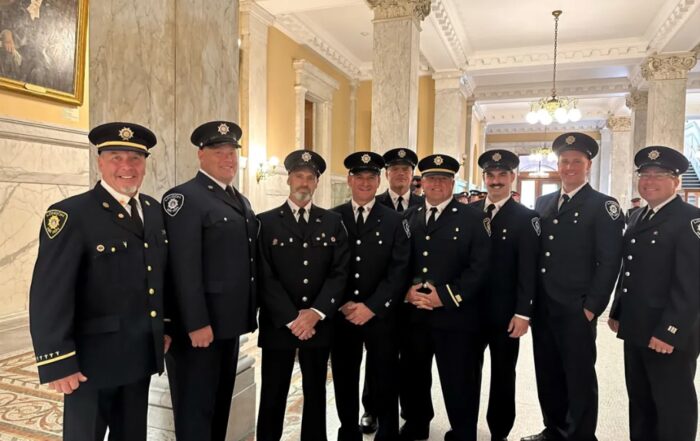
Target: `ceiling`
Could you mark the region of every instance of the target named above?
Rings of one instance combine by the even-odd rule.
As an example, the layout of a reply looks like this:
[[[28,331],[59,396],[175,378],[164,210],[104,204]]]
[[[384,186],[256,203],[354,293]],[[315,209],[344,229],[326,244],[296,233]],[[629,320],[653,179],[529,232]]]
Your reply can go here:
[[[519,123],[529,109],[528,102],[546,95],[551,86],[554,23],[551,10],[564,10],[559,22],[558,87],[562,95],[577,97],[585,120],[604,120],[609,113],[625,114],[624,96],[632,86],[645,88],[637,67],[645,57],[653,53],[687,51],[700,47],[700,0],[538,0],[431,0],[431,14],[421,24],[420,48],[423,73],[462,72],[467,76],[481,113],[490,125]],[[313,48],[353,79],[371,79],[373,14],[365,0],[257,0],[258,5],[274,16],[274,25],[299,42]],[[700,62],[689,76],[688,115],[700,117]]]

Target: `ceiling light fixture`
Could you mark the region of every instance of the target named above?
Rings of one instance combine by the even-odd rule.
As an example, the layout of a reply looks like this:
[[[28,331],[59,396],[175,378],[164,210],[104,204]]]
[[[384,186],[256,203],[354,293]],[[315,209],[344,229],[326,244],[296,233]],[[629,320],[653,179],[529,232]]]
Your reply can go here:
[[[558,97],[556,93],[556,76],[557,58],[558,36],[558,26],[559,18],[562,13],[561,9],[551,12],[554,17],[555,26],[554,29],[554,47],[553,68],[552,95],[530,104],[530,111],[526,116],[526,121],[531,124],[539,124],[548,125],[555,121],[561,124],[571,121],[575,122],[580,120],[582,116],[581,112],[576,106],[578,102],[574,99],[563,97]]]

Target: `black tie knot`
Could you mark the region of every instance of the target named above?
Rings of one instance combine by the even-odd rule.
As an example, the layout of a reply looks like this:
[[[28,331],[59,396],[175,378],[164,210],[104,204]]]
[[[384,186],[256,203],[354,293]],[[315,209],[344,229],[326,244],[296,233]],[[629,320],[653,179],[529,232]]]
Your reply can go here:
[[[359,206],[357,209],[358,215],[357,213],[356,224],[358,228],[361,228],[364,224],[364,218],[363,214],[365,210],[363,206]]]
[[[404,208],[402,204],[403,200],[402,196],[399,196],[397,199],[397,203],[396,210],[400,212],[404,211]]]
[[[430,214],[427,222],[426,225],[429,226],[434,222],[435,222],[438,209],[437,207],[431,207],[429,211],[430,211]]]
[[[486,213],[489,218],[492,218],[493,211],[494,211],[496,207],[495,204],[492,203],[487,206]]]
[[[131,197],[128,203],[130,207],[131,213],[131,220],[132,222],[139,232],[143,233],[143,223],[141,218],[139,214],[137,200]]]

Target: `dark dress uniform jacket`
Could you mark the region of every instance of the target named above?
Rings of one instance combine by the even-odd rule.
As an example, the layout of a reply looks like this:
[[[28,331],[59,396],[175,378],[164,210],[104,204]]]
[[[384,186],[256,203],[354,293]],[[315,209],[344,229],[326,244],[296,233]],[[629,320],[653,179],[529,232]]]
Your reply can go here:
[[[375,202],[362,228],[358,231],[351,202],[348,202],[332,209],[342,216],[344,224],[348,230],[351,253],[348,281],[340,305],[349,301],[362,302],[380,318],[386,317],[396,309],[396,304],[401,301],[408,287],[408,268],[410,257],[410,245],[408,224],[398,212]]]
[[[135,382],[163,370],[163,288],[167,251],[167,241],[159,202],[141,193],[139,199],[144,217],[143,234],[132,224],[129,213],[98,183],[92,190],[52,205],[48,210],[59,210],[67,215],[62,229],[51,239],[45,227],[41,229],[39,250],[30,292],[30,326],[41,382],[46,383],[80,371],[89,379],[80,388],[114,387]]]
[[[551,193],[538,198],[535,209],[541,216],[540,282],[546,293],[537,299],[544,302],[552,315],[560,315],[568,313],[580,313],[583,307],[599,316],[605,309],[609,301],[620,266],[624,217],[615,199],[596,191],[588,183],[575,194],[571,200],[562,205],[561,210],[557,210],[560,192]]]
[[[308,225],[304,233],[286,202],[280,207],[260,214],[259,219],[261,223],[260,242],[261,271],[260,278],[260,327],[259,346],[264,348],[281,349],[316,347],[327,347],[331,344],[332,316],[341,305],[346,286],[349,263],[349,254],[346,231],[338,214],[311,204]],[[316,334],[309,340],[301,341],[285,326],[296,319],[300,310],[314,308],[326,315],[325,319],[318,322],[315,328]]]
[[[409,304],[405,304],[407,317],[410,323],[429,323],[433,329],[448,330],[475,331],[479,326],[478,300],[481,287],[489,262],[490,249],[489,226],[482,213],[453,199],[445,208],[436,221],[426,228],[425,204],[410,209],[406,214],[410,226],[412,245],[411,284],[429,282],[434,285],[444,307],[430,311],[420,310]]]
[[[402,205],[405,210],[411,207],[420,205],[424,204],[424,197],[415,195],[413,192],[410,192],[408,204],[407,206],[405,201],[402,202]],[[394,205],[388,190],[376,196],[376,201],[383,205],[395,210]]]
[[[192,179],[168,191],[164,197],[165,204],[169,195],[182,194],[182,206],[174,215],[164,214],[168,232],[171,237],[170,260],[171,277],[177,303],[173,317],[175,328],[186,334],[211,324],[215,340],[235,338],[256,328],[255,318],[256,272],[256,242],[258,223],[247,199],[236,191],[237,200],[233,199],[213,180],[200,172]]]
[[[686,351],[696,357],[700,349],[700,209],[683,202],[680,197],[676,197],[647,221],[640,221],[645,210],[638,210],[633,215],[624,239],[623,265],[610,317],[620,320],[619,337],[632,344],[646,348],[652,336],[672,345],[677,350]]]
[[[497,212],[490,224],[491,232],[491,261],[484,286],[484,294],[481,298],[486,324],[493,326],[506,328],[514,314],[531,317],[536,288],[537,260],[538,256],[540,227],[538,214],[534,211],[510,198]],[[484,213],[485,199],[469,204]]]

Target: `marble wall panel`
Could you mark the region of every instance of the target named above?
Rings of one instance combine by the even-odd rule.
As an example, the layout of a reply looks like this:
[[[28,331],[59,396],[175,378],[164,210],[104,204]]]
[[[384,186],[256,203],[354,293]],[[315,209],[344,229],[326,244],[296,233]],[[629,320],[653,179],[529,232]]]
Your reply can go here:
[[[465,142],[466,130],[466,117],[465,112],[466,102],[462,94],[459,89],[444,89],[435,91],[435,112],[434,135],[433,151],[443,153],[451,156],[461,162],[463,156],[466,152]]]
[[[417,142],[418,96],[419,38],[420,32],[413,18],[405,18],[386,20],[375,20],[373,36],[373,64],[371,141],[372,149],[380,153],[399,146],[415,149]]]

